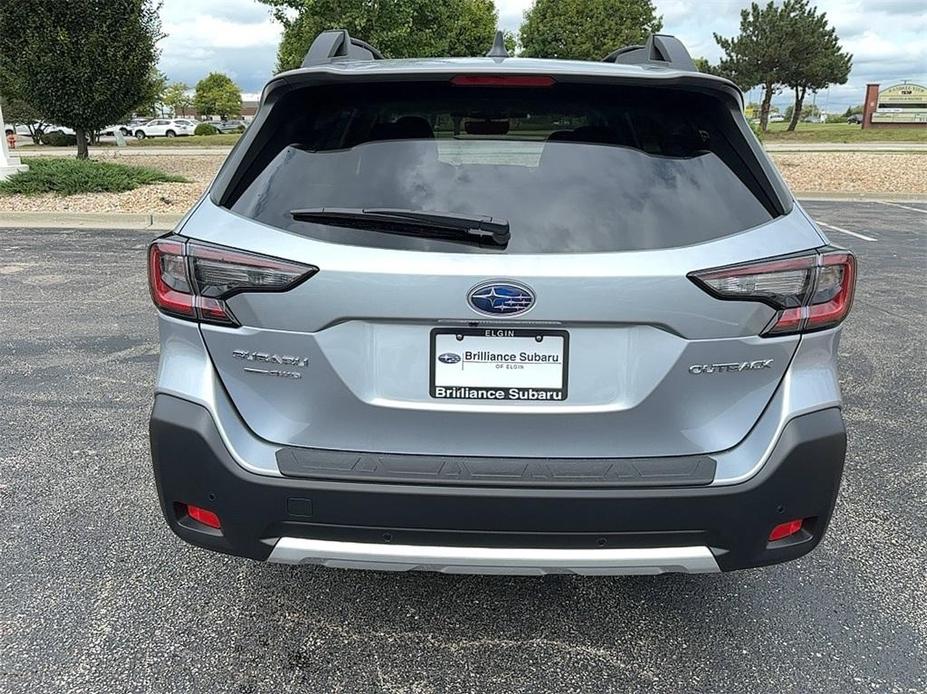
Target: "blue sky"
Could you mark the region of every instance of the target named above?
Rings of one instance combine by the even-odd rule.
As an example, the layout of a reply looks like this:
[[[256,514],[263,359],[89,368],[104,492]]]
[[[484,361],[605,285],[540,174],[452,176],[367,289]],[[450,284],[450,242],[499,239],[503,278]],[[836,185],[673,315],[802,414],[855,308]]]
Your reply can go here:
[[[183,81],[192,85],[211,70],[228,73],[245,92],[258,92],[273,71],[280,28],[272,19],[267,8],[254,0],[164,0],[162,12],[163,29],[168,35],[160,44],[162,52],[160,66],[171,81]],[[836,86],[818,95],[816,102],[834,112],[862,102],[866,82],[879,82],[884,86],[904,79],[927,83],[927,2],[923,0],[819,0],[818,7],[826,12],[847,50],[854,54],[854,67],[847,85]],[[727,37],[736,34],[739,22],[739,10],[749,4],[748,0],[654,0],[663,19],[665,32],[675,34],[685,42],[692,54],[717,60],[719,53],[712,35],[714,31]],[[502,27],[516,30],[532,0],[496,0]],[[779,97],[776,102],[788,104],[788,97]],[[614,47],[603,47],[603,53]]]

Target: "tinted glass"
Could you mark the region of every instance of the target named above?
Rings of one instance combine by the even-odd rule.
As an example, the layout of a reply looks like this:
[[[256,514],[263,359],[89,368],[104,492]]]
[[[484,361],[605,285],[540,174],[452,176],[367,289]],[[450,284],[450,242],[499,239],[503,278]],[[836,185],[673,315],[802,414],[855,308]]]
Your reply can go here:
[[[500,252],[492,249],[292,220],[291,209],[324,207],[357,208],[384,207],[484,215],[508,220],[512,234],[507,253],[546,253],[638,250],[688,245],[735,233],[768,221],[772,215],[755,192],[758,188],[731,143],[732,119],[729,109],[709,97],[658,90],[562,86],[522,89],[406,85],[383,88],[315,90],[279,105],[265,126],[275,133],[239,186],[232,210],[267,224],[329,242],[380,247],[463,252]]]

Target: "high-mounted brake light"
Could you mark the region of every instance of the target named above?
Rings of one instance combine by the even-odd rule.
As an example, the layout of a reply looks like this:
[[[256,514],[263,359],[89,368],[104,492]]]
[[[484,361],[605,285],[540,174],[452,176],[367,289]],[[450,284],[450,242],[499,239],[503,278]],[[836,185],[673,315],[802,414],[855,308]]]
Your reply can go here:
[[[721,299],[763,302],[777,310],[776,316],[760,335],[775,336],[820,330],[836,326],[845,318],[851,307],[855,287],[856,267],[855,256],[848,251],[829,251],[823,253],[763,261],[690,273],[689,278],[709,293]]]
[[[274,292],[285,291],[315,274],[319,269],[312,266],[196,242],[185,242],[177,236],[155,240],[149,248],[149,283],[153,302],[162,311],[173,316],[209,323],[234,326],[240,325],[226,304],[226,299],[243,292]]]
[[[459,75],[452,78],[451,83],[456,86],[488,86],[511,87],[549,87],[555,84],[554,78],[550,76],[538,75],[476,75]]]

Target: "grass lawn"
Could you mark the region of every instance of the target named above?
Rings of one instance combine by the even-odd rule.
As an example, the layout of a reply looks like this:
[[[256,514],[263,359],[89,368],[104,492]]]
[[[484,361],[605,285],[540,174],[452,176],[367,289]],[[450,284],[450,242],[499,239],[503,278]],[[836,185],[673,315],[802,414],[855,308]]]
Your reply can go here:
[[[161,137],[153,137],[142,140],[128,139],[128,146],[133,147],[197,147],[220,146],[227,147],[235,144],[241,136],[240,132],[224,134],[177,137],[173,138]]]
[[[799,123],[793,133],[786,132],[787,123],[770,123],[769,130],[764,136],[764,142],[827,143],[847,143],[906,142],[927,143],[927,128],[883,128],[863,129],[858,125],[851,125],[844,123]]]
[[[29,170],[15,174],[0,183],[0,195],[38,195],[46,193],[53,193],[64,196],[86,193],[129,191],[146,184],[166,182],[189,182],[187,178],[150,168],[91,160],[79,160],[75,158],[36,158],[28,160]]]

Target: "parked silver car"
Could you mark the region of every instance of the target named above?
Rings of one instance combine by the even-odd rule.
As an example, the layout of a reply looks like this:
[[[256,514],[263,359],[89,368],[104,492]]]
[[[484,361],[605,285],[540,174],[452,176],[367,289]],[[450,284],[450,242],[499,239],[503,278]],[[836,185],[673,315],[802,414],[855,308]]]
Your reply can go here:
[[[319,35],[301,68],[277,76],[267,85],[258,114],[205,196],[172,233],[153,242],[149,254],[151,295],[160,312],[161,356],[149,436],[163,516],[176,534],[195,545],[260,560],[381,569],[515,574],[713,572],[784,562],[807,553],[822,539],[834,506],[844,463],[845,435],[836,363],[840,326],[851,307],[857,265],[851,252],[834,247],[788,192],[742,115],[743,96],[730,81],[698,72],[675,38],[656,34],[644,46],[618,50],[601,63],[507,58],[498,40],[488,58],[381,61],[375,49],[339,31]]]

